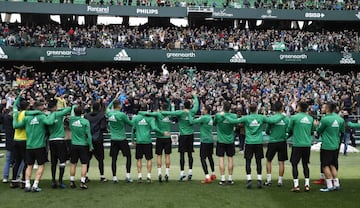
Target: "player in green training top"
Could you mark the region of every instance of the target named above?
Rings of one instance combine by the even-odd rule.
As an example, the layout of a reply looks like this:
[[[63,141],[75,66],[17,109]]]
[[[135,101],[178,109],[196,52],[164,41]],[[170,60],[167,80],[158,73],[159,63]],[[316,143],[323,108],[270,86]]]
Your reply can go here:
[[[288,130],[289,135],[292,135],[293,143],[290,161],[292,165],[292,171],[293,175],[294,187],[290,190],[296,193],[300,191],[299,185],[298,174],[298,163],[302,160],[303,169],[305,178],[305,190],[306,192],[310,191],[310,178],[309,180],[310,173],[308,165],[310,161],[310,151],[312,143],[313,138],[312,137],[312,133],[314,129],[314,121],[312,117],[306,113],[308,108],[308,104],[304,102],[299,102],[297,108],[298,114],[291,116],[289,125]]]
[[[279,165],[279,170],[278,185],[280,188],[283,184],[284,166],[284,161],[288,160],[287,144],[286,139],[287,141],[287,131],[289,120],[286,116],[278,122],[274,124],[267,124],[266,132],[269,136],[269,142],[266,154],[267,163],[266,161],[267,181],[263,184],[270,187],[272,183],[271,173],[272,169],[272,161],[276,153],[277,153]],[[274,109],[276,113],[272,117],[282,117],[283,108],[283,104],[279,101],[274,103]]]
[[[121,92],[119,92],[114,99],[107,108],[106,115],[110,129],[110,141],[111,139],[110,155],[112,159],[112,165],[113,182],[117,184],[118,180],[116,175],[117,165],[117,159],[120,149],[123,156],[126,157],[126,182],[131,183],[132,181],[130,176],[131,166],[131,153],[128,141],[127,142],[125,131],[125,125],[132,126],[132,122],[130,121],[128,117],[125,113],[121,112],[121,102],[117,99]],[[113,107],[113,110],[110,109]]]
[[[41,190],[38,185],[44,171],[44,165],[47,159],[45,145],[46,147],[46,141],[45,137],[46,131],[46,125],[50,125],[54,123],[55,115],[53,114],[48,117],[42,112],[44,109],[44,104],[41,102],[36,102],[33,107],[38,111],[29,111],[25,112],[26,118],[19,123],[17,121],[17,117],[14,117],[13,124],[14,128],[21,128],[25,127],[27,135],[26,146],[26,157],[25,157],[27,168],[26,167],[25,188],[25,192],[40,192]],[[31,187],[30,179],[31,179],[32,172],[35,161],[37,162],[38,168],[33,186]]]
[[[337,106],[333,103],[327,103],[322,106],[322,113],[326,114],[321,118],[319,126],[317,130],[318,135],[321,137],[322,144],[321,145],[321,163],[323,171],[325,175],[327,187],[319,190],[323,192],[328,192],[334,190],[338,190],[340,187],[338,176],[338,162],[339,146],[341,143],[341,139],[345,131],[344,119],[337,114],[335,112]]]
[[[134,130],[136,131],[136,138],[134,141],[134,134],[132,134],[132,139],[136,147],[136,153],[138,176],[138,182],[141,183],[142,181],[142,159],[144,155],[147,162],[147,182],[149,183],[151,182],[152,160],[153,156],[152,147],[152,138],[151,133],[153,129],[156,132],[165,136],[169,136],[169,132],[163,131],[157,128],[154,118],[147,116],[139,114],[139,115],[135,116],[132,121]],[[147,110],[147,106],[143,103],[140,110],[145,111]]]
[[[226,118],[229,122],[237,124],[238,123],[244,123],[245,125],[246,138],[245,139],[245,152],[244,156],[246,164],[246,171],[247,183],[246,188],[252,188],[251,169],[251,161],[254,155],[256,160],[257,170],[257,187],[262,189],[262,168],[261,159],[264,158],[263,147],[263,134],[262,136],[263,128],[263,124],[268,123],[273,124],[278,122],[285,117],[281,113],[281,115],[277,117],[268,117],[261,115],[257,113],[258,109],[257,104],[251,104],[249,108],[250,112],[250,115],[247,115],[235,120],[231,118],[227,117]]]
[[[81,181],[80,188],[87,189],[86,181],[87,165],[90,157],[89,152],[93,150],[92,139],[90,128],[90,122],[86,119],[82,117],[83,112],[84,110],[82,106],[77,106],[73,105],[71,115],[69,121],[70,129],[72,134],[70,160],[71,164],[70,169],[70,188],[76,188],[75,181],[76,166],[79,159],[81,163]]]
[[[166,168],[165,170],[165,174],[164,178],[167,183],[169,179],[170,159],[170,155],[172,151],[172,146],[171,148],[172,143],[170,134],[165,136],[161,134],[156,132],[155,135],[157,139],[156,140],[155,153],[157,154],[157,158],[158,178],[159,182],[162,182],[162,174],[161,170],[162,164],[162,153],[164,150],[165,156],[165,164]],[[170,117],[169,116],[165,116],[160,112],[148,112],[140,111],[139,114],[150,116],[154,117],[156,122],[156,126],[161,130],[169,132],[171,131],[171,126],[172,122]],[[161,107],[163,112],[168,110],[168,103],[164,102]]]
[[[213,119],[212,119],[210,114],[208,114],[212,111],[210,106],[203,106],[201,111],[202,115],[202,116],[198,118],[191,121],[192,124],[196,124],[200,125],[200,158],[203,170],[205,174],[205,180],[202,181],[202,183],[211,183],[211,181],[216,179],[213,155],[214,144],[212,132],[213,132]],[[206,158],[208,158],[210,166],[212,173],[210,177],[209,173],[208,168],[206,161]]]
[[[63,177],[65,169],[67,156],[67,149],[65,139],[64,120],[64,116],[71,111],[71,107],[67,107],[63,109],[57,109],[57,100],[53,100],[48,103],[48,109],[50,110],[51,114],[55,114],[55,119],[54,124],[48,126],[48,130],[50,134],[49,137],[49,141],[51,160],[52,187],[53,188],[57,188],[58,186],[61,188],[65,188],[65,185],[63,183]],[[59,160],[59,183],[58,185],[55,178],[56,176],[57,164]]]
[[[230,114],[231,104],[225,100],[223,103],[223,112],[217,113],[214,119],[214,124],[217,128],[217,137],[216,154],[219,158],[219,164],[221,179],[219,185],[226,185],[225,178],[225,170],[224,157],[226,153],[228,160],[228,184],[232,185],[234,183],[232,178],[233,170],[233,157],[235,153],[234,134],[234,130],[235,124],[229,122],[227,118],[232,119],[236,119],[238,115],[231,113]]]
[[[186,100],[184,103],[184,110],[179,110],[172,112],[163,112],[163,115],[167,115],[176,116],[179,121],[180,135],[179,140],[178,151],[180,154],[180,172],[179,181],[183,181],[186,177],[184,173],[185,159],[185,152],[189,153],[188,154],[189,171],[188,176],[188,180],[192,180],[192,176],[193,158],[192,154],[194,151],[193,147],[194,139],[194,130],[193,126],[190,122],[191,117],[192,117],[197,113],[199,106],[198,98],[194,92],[193,97],[194,103],[192,109],[190,100]]]

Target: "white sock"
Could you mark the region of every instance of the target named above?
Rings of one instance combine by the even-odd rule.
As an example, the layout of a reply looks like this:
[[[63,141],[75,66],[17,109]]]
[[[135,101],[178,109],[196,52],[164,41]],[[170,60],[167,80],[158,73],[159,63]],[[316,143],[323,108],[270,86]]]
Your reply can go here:
[[[278,181],[278,183],[283,183],[283,177],[281,176],[279,176]]]
[[[221,181],[225,181],[225,175],[221,175]]]
[[[88,177],[88,173],[86,173],[86,177]]]
[[[326,179],[327,188],[330,189],[334,188],[333,187],[332,179]]]
[[[305,186],[310,186],[310,179],[309,178],[305,178]]]
[[[169,176],[169,169],[171,168],[166,168],[165,173],[165,174]]]
[[[142,178],[142,173],[138,173],[138,178]]]
[[[216,173],[214,172],[212,172],[212,175],[216,175]]]
[[[184,170],[180,171],[180,176],[184,176],[184,171],[182,171]]]
[[[334,180],[333,178],[334,185],[335,187],[339,187],[340,186],[339,179],[340,178],[335,178]]]
[[[158,168],[158,176],[161,175],[161,168]]]
[[[85,183],[86,181],[86,177],[81,177],[81,183]]]
[[[272,181],[271,174],[267,174],[267,182],[271,182]]]
[[[105,175],[100,175],[100,178],[105,178]]]
[[[113,181],[118,181],[117,176],[113,176]]]
[[[30,180],[25,180],[25,186],[26,188],[30,188],[31,186]]]
[[[126,173],[126,178],[130,178],[130,173]]]
[[[299,185],[299,179],[293,179],[294,185],[294,187],[298,187]]]
[[[75,176],[70,176],[70,181],[75,181]]]
[[[147,173],[147,178],[150,178],[151,180],[151,173]]]
[[[191,175],[192,175],[192,169],[189,169],[189,170],[188,174]]]
[[[229,182],[230,181],[234,180],[232,179],[232,175],[229,175],[228,178]]]
[[[208,174],[207,173],[205,177],[207,178],[205,179],[210,179],[210,175]]]
[[[320,179],[325,179],[325,177],[324,173],[320,173]]]
[[[37,188],[39,183],[39,181],[37,180],[35,180],[33,186],[33,188]]]
[[[261,180],[260,181],[262,180],[262,175],[257,175],[257,180]]]
[[[246,179],[249,181],[250,180],[252,180],[251,177],[250,173],[249,175],[246,175]]]

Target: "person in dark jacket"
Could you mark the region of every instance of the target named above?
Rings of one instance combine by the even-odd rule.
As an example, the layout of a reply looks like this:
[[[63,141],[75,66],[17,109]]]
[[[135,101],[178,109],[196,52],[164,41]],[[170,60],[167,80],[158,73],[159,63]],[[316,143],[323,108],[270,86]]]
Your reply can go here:
[[[89,120],[90,124],[91,131],[92,137],[92,141],[94,148],[90,155],[90,159],[88,165],[88,171],[89,173],[90,161],[93,155],[94,155],[98,162],[98,166],[100,173],[100,181],[104,182],[108,181],[107,180],[104,174],[104,153],[103,138],[103,134],[106,130],[107,124],[104,111],[102,108],[101,101],[99,102],[94,102],[92,106],[92,112],[89,113],[85,115],[85,118]],[[88,177],[86,177],[87,181],[89,181]]]
[[[0,122],[2,125],[5,135],[5,137],[6,159],[4,164],[3,173],[3,183],[8,183],[9,181],[9,174],[10,168],[13,164],[14,163],[13,154],[13,144],[14,130],[12,124],[13,120],[12,113],[9,109],[3,109],[2,113],[0,115]],[[17,178],[19,178],[24,166],[23,161],[20,165],[19,172],[18,170]]]

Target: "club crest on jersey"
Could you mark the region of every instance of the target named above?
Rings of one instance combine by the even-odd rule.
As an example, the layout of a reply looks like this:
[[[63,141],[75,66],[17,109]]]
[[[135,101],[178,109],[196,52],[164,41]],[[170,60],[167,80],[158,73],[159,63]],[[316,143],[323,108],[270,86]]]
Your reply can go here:
[[[74,122],[73,121],[72,126],[77,127],[82,127],[82,125],[80,121],[81,120],[78,120]]]
[[[39,122],[35,116],[30,122],[30,125],[35,125],[39,124]]]
[[[260,125],[257,120],[253,120],[250,124],[249,126],[253,127],[257,127],[260,126]]]
[[[108,120],[114,122],[116,122],[117,121],[114,115],[113,115],[111,116],[110,116]]]
[[[170,117],[165,117],[161,120],[164,122],[171,122],[169,118]]]
[[[307,117],[303,117],[300,121],[300,123],[307,124],[311,124],[311,123]]]
[[[137,123],[139,124],[137,125],[148,125],[148,124],[145,119],[143,119]]]

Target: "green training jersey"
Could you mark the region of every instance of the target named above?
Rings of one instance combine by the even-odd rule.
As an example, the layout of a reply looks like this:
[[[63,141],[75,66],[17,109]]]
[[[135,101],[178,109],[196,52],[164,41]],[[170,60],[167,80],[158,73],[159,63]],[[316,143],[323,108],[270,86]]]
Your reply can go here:
[[[160,130],[170,132],[172,123],[171,118],[170,116],[166,116],[164,115],[160,112],[152,112],[140,111],[138,114],[144,115],[151,116],[155,118],[155,123],[156,125]],[[169,136],[166,136],[158,132],[155,132],[155,137],[158,138],[166,138],[170,139],[171,138],[170,134]]]
[[[340,136],[341,134],[345,133],[345,130],[344,119],[335,113],[331,113],[333,114],[328,114],[322,117],[320,121],[319,128],[318,126],[317,133],[321,136],[322,146],[321,144],[321,149],[328,150],[334,150],[338,149],[341,141]]]
[[[289,118],[281,116],[283,115],[280,113],[277,114],[273,115],[272,118],[283,117],[280,121],[276,123],[267,125],[266,132],[269,136],[269,143],[283,142],[287,140],[287,130],[289,122]]]
[[[179,127],[180,135],[190,135],[194,133],[194,129],[192,124],[190,123],[191,117],[193,117],[196,113],[197,112],[199,107],[199,103],[197,97],[198,96],[194,96],[194,105],[192,109],[190,110],[185,110],[169,111],[165,111],[161,113],[166,116],[166,115],[173,116],[177,117],[179,121]]]
[[[56,139],[65,139],[65,135],[64,124],[63,119],[64,121],[64,116],[70,112],[71,111],[71,107],[67,107],[57,111],[55,112],[53,112],[49,115],[54,114],[55,114],[55,119],[53,124],[48,126],[49,134],[50,132],[49,139],[50,141]]]
[[[72,135],[71,138],[71,143],[72,145],[89,146],[90,150],[94,149],[93,148],[91,131],[90,130],[90,122],[86,119],[80,116],[70,116],[69,124]]]
[[[215,116],[214,121],[214,125],[216,125],[217,129],[217,142],[226,144],[230,144],[234,143],[234,130],[235,124],[229,122],[229,120],[225,118],[234,119],[238,118],[237,117],[237,115],[232,113],[224,112],[226,113],[217,113]]]
[[[256,113],[252,113],[254,114],[247,115],[237,119],[233,119],[226,116],[226,119],[231,123],[237,124],[240,123],[244,123],[245,125],[245,132],[246,136],[245,141],[246,144],[262,144],[263,140],[263,136],[262,131],[263,133],[263,127],[264,123],[269,123],[273,124],[278,122],[285,117],[281,113],[279,116],[275,117],[268,117]]]
[[[292,134],[293,142],[293,146],[296,147],[310,147],[312,144],[312,140],[313,140],[312,136],[312,132],[314,129],[313,121],[314,121],[312,117],[307,114],[303,112],[301,112],[291,116],[288,129],[288,132]]]
[[[35,149],[42,148],[46,146],[46,140],[45,136],[46,132],[46,125],[50,125],[54,123],[55,117],[55,115],[46,116],[43,112],[39,111],[28,111],[24,114],[26,115],[24,119],[19,123],[17,122],[17,118],[14,118],[15,122],[14,128],[25,128],[27,136],[26,145],[26,149]]]
[[[200,126],[200,139],[202,143],[213,143],[213,136],[212,132],[213,128],[213,121],[212,117],[208,114],[207,115],[203,115],[200,117],[191,121],[192,124],[199,124]]]
[[[164,134],[164,132],[160,130],[156,127],[154,118],[146,116],[140,115],[138,115],[134,117],[132,121],[133,125],[133,129],[136,130],[136,143],[139,144],[149,144],[152,142],[152,138],[151,134],[152,130],[153,130],[159,133]],[[132,134],[132,139],[134,142],[134,134]]]
[[[131,122],[126,114],[118,110],[108,110],[106,114],[110,130],[110,139],[113,140],[121,141],[122,140],[126,140],[126,131],[125,126],[128,125],[128,126],[132,126],[132,122]]]

